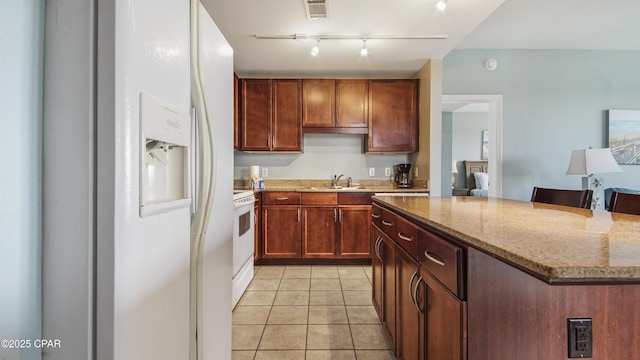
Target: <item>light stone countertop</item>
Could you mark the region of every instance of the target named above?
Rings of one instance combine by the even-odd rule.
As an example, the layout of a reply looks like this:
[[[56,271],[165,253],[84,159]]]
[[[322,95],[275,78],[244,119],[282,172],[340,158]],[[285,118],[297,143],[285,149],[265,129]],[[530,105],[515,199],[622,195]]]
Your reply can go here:
[[[551,284],[573,282],[596,283],[621,282],[640,283],[640,216],[573,208],[561,206],[503,199],[468,197],[383,197],[372,198],[379,204],[460,240],[471,246],[484,251],[504,261],[525,269],[537,277]]]
[[[260,191],[282,191],[305,192],[370,192],[374,193],[393,192],[430,192],[426,187],[398,188],[392,180],[372,180],[366,179],[358,180],[354,180],[354,185],[357,184],[357,188],[348,188],[346,179],[342,178],[339,183],[342,189],[330,189],[331,180],[306,179],[298,179],[288,180],[284,179],[276,180],[265,180],[265,189]],[[249,181],[244,179],[236,179],[234,182],[234,189],[249,189]]]

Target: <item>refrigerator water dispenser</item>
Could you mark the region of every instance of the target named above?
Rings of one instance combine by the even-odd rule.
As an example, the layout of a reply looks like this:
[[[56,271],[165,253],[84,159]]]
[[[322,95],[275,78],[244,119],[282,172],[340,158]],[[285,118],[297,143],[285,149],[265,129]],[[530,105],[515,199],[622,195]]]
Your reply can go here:
[[[141,155],[140,168],[140,217],[163,213],[190,205],[189,192],[189,148],[191,140],[191,118],[189,114],[180,112],[170,105],[163,101],[147,94],[140,93],[140,142]]]

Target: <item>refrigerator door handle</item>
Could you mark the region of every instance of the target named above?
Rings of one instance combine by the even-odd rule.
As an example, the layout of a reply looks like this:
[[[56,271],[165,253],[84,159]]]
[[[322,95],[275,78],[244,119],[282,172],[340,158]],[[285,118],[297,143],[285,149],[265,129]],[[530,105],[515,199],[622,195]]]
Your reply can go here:
[[[195,106],[192,106],[191,111],[191,116],[192,120],[191,127],[191,137],[192,145],[189,150],[189,159],[191,171],[190,187],[191,203],[191,214],[193,215],[197,213],[199,208],[199,183],[200,167],[198,166],[199,158],[199,153],[197,150],[199,147],[199,138],[197,110]]]

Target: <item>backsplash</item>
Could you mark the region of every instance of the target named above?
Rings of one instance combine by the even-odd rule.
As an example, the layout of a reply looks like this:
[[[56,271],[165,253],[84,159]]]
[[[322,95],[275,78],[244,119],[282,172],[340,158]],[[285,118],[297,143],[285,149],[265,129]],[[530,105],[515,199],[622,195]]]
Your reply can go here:
[[[394,165],[408,162],[408,154],[366,154],[363,149],[364,135],[329,134],[306,134],[303,139],[304,153],[248,153],[236,151],[234,157],[234,179],[249,180],[249,166],[256,165],[267,169],[268,175],[263,177],[267,184],[270,180],[313,179],[325,179],[329,183],[333,176],[342,174],[355,180],[392,180]],[[391,168],[391,176],[385,176],[385,168]],[[374,168],[375,176],[369,176],[369,168]]]

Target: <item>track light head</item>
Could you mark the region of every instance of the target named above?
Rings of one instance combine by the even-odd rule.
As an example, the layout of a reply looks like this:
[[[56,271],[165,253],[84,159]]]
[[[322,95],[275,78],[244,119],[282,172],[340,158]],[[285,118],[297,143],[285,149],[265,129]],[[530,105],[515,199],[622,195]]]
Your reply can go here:
[[[360,51],[360,55],[364,57],[366,57],[368,54],[368,50],[366,46],[366,39],[363,39],[363,46],[361,50]]]
[[[311,49],[310,54],[315,57],[316,56],[319,54],[319,47],[320,41],[321,40],[317,39],[316,45]]]

